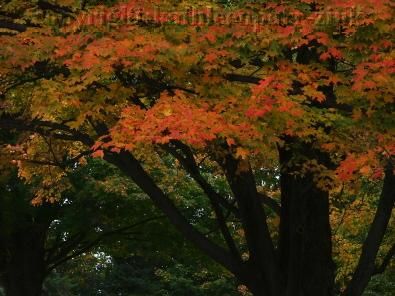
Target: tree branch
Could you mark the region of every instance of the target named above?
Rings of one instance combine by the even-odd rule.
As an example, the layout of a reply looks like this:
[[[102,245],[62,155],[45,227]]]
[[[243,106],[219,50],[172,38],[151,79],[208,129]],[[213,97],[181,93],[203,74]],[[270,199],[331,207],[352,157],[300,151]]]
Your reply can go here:
[[[253,76],[249,76],[236,74],[227,74],[223,77],[227,80],[233,82],[238,82],[254,84],[259,84],[259,82],[263,79],[258,77]]]
[[[235,158],[229,151],[225,150],[222,152],[225,156],[217,160],[220,166],[224,169],[228,182],[237,201],[250,255],[250,262],[257,262],[258,266],[257,270],[263,270],[262,276],[263,284],[267,287],[269,294],[278,295],[278,283],[280,279],[276,255],[266,220],[266,215],[262,206],[262,202],[258,195],[255,179],[249,161],[246,159]]]
[[[135,234],[135,232],[125,232],[131,229],[135,228],[139,226],[156,220],[166,218],[162,215],[148,218],[127,226],[104,232],[98,235],[94,240],[88,241],[86,245],[81,246],[76,250],[70,254],[69,254],[77,245],[82,243],[85,233],[76,235],[74,238],[66,242],[65,247],[61,247],[63,248],[56,257],[50,258],[47,261],[48,267],[46,272],[49,272],[65,262],[76,257],[89,250],[95,246],[101,241],[111,236],[116,235],[126,235]],[[51,251],[55,248],[59,248],[59,246],[55,246],[48,251]]]
[[[231,271],[237,273],[237,267],[240,263],[238,251],[230,234],[226,226],[223,215],[219,207],[217,207],[217,200],[213,201],[215,210],[221,226],[221,231],[224,231],[225,239],[233,255],[238,255],[234,258],[224,250],[206,238],[203,234],[199,232],[191,225],[163,192],[145,171],[137,160],[131,153],[124,151],[116,154],[105,151],[105,159],[109,162],[114,164],[133,180],[151,199],[156,205],[160,209],[164,212],[172,223],[191,241],[213,259]],[[91,122],[91,124],[99,135],[108,134],[108,129],[104,124]],[[213,189],[209,196],[220,197]],[[200,182],[205,185],[209,185],[203,178],[199,178]],[[184,161],[190,160],[194,161],[193,154]],[[206,190],[210,190],[208,186],[205,186]]]
[[[375,270],[375,260],[381,243],[390,219],[395,200],[395,176],[393,172],[394,167],[390,161],[385,169],[385,174],[383,186],[379,202],[375,216],[370,228],[366,239],[362,247],[362,252],[357,266],[354,272],[352,279],[343,295],[350,296],[361,296]]]
[[[1,20],[0,18],[0,28],[16,31],[22,33],[20,32],[24,32],[27,30],[27,26],[22,24],[20,24],[5,20]]]
[[[130,153],[126,151],[122,151],[118,154],[105,151],[104,159],[116,166],[128,176],[149,196],[154,203],[168,218],[177,229],[189,240],[193,243],[205,253],[213,259],[235,274],[239,273],[240,266],[239,262],[235,261],[231,255],[225,250],[208,239],[201,233],[194,228],[175,206],[171,200],[158,186],[147,173],[136,158]]]
[[[211,198],[222,206],[230,211],[237,217],[239,217],[239,213],[237,208],[231,204],[223,197],[213,189],[211,185],[201,176],[198,165],[195,160],[193,153],[190,148],[186,145],[179,141],[172,141],[170,145],[162,146],[177,159],[191,176],[201,187],[205,192],[206,194],[210,194]],[[179,154],[176,149],[180,149],[183,153],[183,155]],[[171,145],[175,145],[175,148],[172,148]]]
[[[86,232],[82,232],[84,233],[79,233],[75,235],[68,239],[67,240],[55,245],[49,249],[46,250],[46,264],[50,266],[51,262],[56,262],[61,260],[65,257],[75,248],[82,242],[86,234]]]
[[[31,78],[23,79],[19,81],[17,81],[10,85],[5,88],[0,94],[4,95],[8,93],[12,89],[25,84],[26,83],[34,82],[39,80],[43,78],[41,77],[33,77]]]
[[[54,122],[45,121],[36,119],[29,121],[21,119],[14,118],[9,116],[0,116],[0,128],[10,129],[14,129],[22,131],[29,131],[36,132],[42,135],[49,136],[58,139],[72,141],[78,141],[90,147],[94,144],[94,141],[89,135],[77,130],[71,128],[66,125],[61,124]]]
[[[224,200],[222,196],[215,191],[212,187],[203,177],[200,173],[192,152],[189,147],[179,142],[176,142],[175,145],[183,150],[183,156],[174,148],[170,145],[165,146],[165,149],[169,152],[181,163],[184,168],[191,176],[197,183],[208,197],[211,203],[213,209],[215,213],[217,222],[219,226],[221,232],[230,251],[235,259],[241,261],[241,257],[234,240],[226,224],[226,219],[219,204],[226,203],[227,207],[234,208]]]
[[[39,0],[37,4],[40,9],[44,10],[48,10],[62,15],[66,17],[73,17],[74,14],[72,10],[68,7],[58,5],[50,3],[50,2]]]
[[[392,245],[392,246],[386,255],[385,255],[383,260],[381,264],[374,269],[373,275],[376,275],[384,272],[387,267],[391,261],[395,256],[395,244]]]

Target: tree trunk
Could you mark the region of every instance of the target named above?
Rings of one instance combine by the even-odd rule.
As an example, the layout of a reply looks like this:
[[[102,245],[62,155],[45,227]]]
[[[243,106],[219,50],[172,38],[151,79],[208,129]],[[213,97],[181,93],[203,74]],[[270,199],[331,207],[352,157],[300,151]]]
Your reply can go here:
[[[250,266],[248,266],[248,267],[244,265],[245,269],[243,267],[243,271],[234,274],[238,281],[247,287],[249,292],[253,295],[256,296],[271,296],[270,292],[266,285],[262,275],[261,272]]]
[[[249,292],[254,296],[265,296],[270,295],[268,292],[267,288],[266,288],[262,285],[259,284],[249,285],[248,288]]]
[[[284,296],[328,296],[333,295],[334,281],[334,265],[332,260],[331,239],[331,232],[329,218],[329,193],[318,188],[314,181],[311,172],[303,175],[292,174],[298,171],[297,167],[284,169],[293,156],[289,150],[281,149],[280,154],[280,159],[283,169],[280,182],[281,186],[281,213],[279,249],[280,255],[280,266],[285,284]]]
[[[2,282],[7,296],[40,296],[42,291],[42,286],[45,276],[44,245],[45,231],[36,225],[34,225],[21,231],[12,233],[8,238],[8,247],[6,250],[7,262],[3,271]]]

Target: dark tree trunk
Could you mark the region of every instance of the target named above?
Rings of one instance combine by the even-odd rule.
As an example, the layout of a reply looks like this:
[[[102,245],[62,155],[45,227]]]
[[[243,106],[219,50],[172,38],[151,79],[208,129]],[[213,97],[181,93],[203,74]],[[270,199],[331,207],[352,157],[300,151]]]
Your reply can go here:
[[[2,282],[7,296],[37,296],[41,295],[43,281],[45,277],[44,245],[45,229],[36,225],[32,226],[21,231],[12,233],[7,239],[6,257],[6,263],[3,270]]]
[[[258,283],[255,283],[255,284],[248,286],[248,289],[251,294],[255,296],[260,296],[273,295],[268,293],[268,289],[263,285]]]
[[[258,277],[258,282],[252,285],[250,285],[252,289],[260,291],[263,285],[266,289],[266,294],[260,293],[256,295],[270,295],[275,296],[279,294],[279,284],[280,278],[278,270],[278,264],[277,255],[274,248],[266,221],[266,215],[262,206],[262,202],[257,193],[256,188],[256,182],[251,168],[248,163],[242,160],[237,160],[232,157],[228,157],[225,163],[227,178],[238,204],[242,223],[245,233],[247,245],[249,250],[250,259],[250,274],[256,278]]]
[[[265,283],[262,276],[262,271],[255,268],[256,262],[247,262],[241,267],[243,267],[239,272],[234,274],[238,281],[246,286],[251,294],[255,296],[271,296],[270,290]]]
[[[281,213],[279,249],[280,255],[280,266],[285,284],[284,296],[326,296],[333,295],[334,281],[334,265],[332,260],[331,237],[331,232],[329,218],[329,193],[319,189],[315,183],[311,174],[300,175],[294,174],[299,169],[286,166],[292,158],[290,150],[281,149],[280,154],[280,162],[284,166],[281,175]],[[303,147],[308,149],[303,152],[309,153],[308,147]]]

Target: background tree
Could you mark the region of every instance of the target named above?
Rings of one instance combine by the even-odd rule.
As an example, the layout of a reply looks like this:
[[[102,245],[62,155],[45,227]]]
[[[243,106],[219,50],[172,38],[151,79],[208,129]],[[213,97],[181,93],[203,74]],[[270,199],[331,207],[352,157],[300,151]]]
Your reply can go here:
[[[158,232],[163,225],[157,222],[162,218],[145,199],[137,197],[142,194],[132,188],[126,186],[122,188],[123,193],[119,192],[122,179],[118,177],[106,166],[101,165],[96,160],[82,168],[75,170],[70,178],[74,187],[62,193],[62,200],[56,203],[45,202],[39,206],[31,205],[34,184],[26,185],[16,175],[15,168],[7,172],[2,171],[1,190],[1,213],[0,218],[2,227],[0,232],[1,268],[1,284],[5,290],[7,295],[41,295],[42,285],[45,279],[52,271],[68,261],[90,250],[100,244],[110,243],[116,246],[125,240],[146,240],[149,231],[144,224],[154,223]],[[157,238],[166,241],[161,234],[165,232],[156,233]],[[112,181],[117,185],[117,191],[111,190]]]

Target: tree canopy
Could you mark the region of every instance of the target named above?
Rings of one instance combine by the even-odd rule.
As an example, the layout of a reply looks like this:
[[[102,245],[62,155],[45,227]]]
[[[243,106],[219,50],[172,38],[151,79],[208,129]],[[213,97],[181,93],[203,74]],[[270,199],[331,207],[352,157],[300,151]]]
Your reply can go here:
[[[226,1],[138,1],[57,1],[34,1],[10,0],[0,7],[0,130],[15,135],[11,142],[5,139],[2,148],[5,166],[12,160],[24,182],[35,185],[33,204],[61,202],[64,193],[74,187],[70,174],[87,163],[93,157],[113,165],[148,197],[179,231],[202,252],[231,273],[254,295],[283,296],[331,295],[335,293],[350,296],[362,295],[372,276],[385,271],[394,256],[393,224],[391,219],[395,198],[394,158],[395,154],[394,53],[394,4],[388,0]],[[114,190],[122,192],[123,184],[107,184]]]

